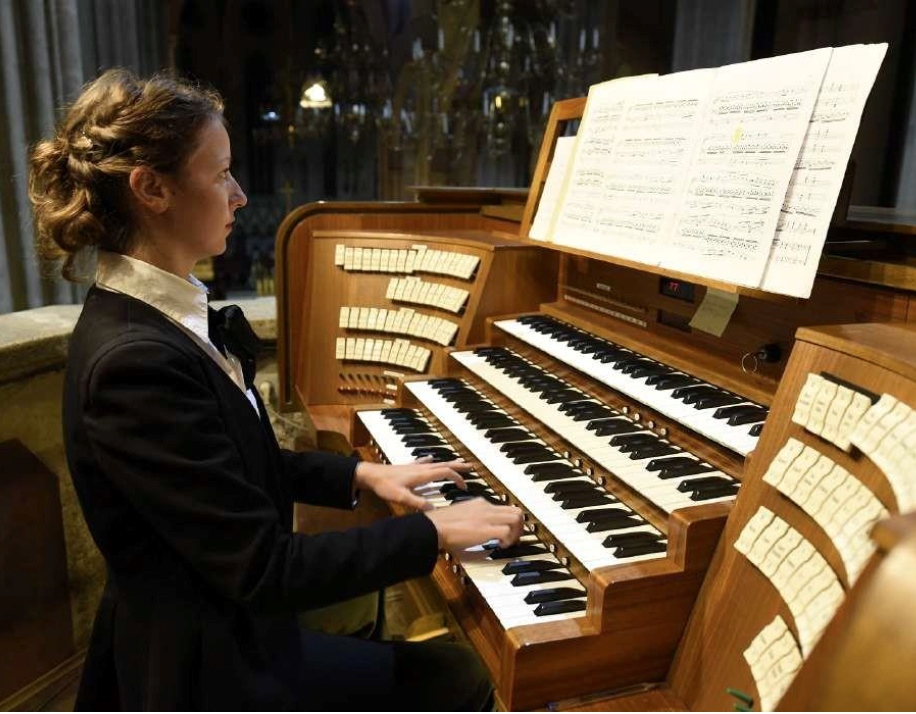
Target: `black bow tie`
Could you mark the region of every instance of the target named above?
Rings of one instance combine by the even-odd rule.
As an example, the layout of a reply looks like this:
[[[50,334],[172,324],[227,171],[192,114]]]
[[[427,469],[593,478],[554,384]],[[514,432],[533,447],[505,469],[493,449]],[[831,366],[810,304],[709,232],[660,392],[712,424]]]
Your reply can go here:
[[[256,367],[256,359],[260,349],[260,340],[254,332],[240,307],[236,305],[228,305],[217,310],[208,306],[208,322],[210,339],[221,352],[229,351],[239,359],[242,367],[246,387],[252,388]]]

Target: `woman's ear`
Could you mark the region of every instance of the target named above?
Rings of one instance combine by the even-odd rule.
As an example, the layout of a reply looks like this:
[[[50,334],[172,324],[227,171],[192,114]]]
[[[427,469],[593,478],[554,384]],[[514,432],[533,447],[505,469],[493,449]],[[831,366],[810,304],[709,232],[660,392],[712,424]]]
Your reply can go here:
[[[165,212],[169,205],[170,190],[162,175],[149,167],[141,166],[133,169],[129,176],[129,185],[134,198],[140,205],[157,214]]]

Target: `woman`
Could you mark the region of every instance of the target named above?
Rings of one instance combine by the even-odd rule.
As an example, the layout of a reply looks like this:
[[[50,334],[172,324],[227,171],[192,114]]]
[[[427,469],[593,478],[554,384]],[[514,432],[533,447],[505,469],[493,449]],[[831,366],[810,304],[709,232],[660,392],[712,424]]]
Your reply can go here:
[[[327,454],[280,451],[256,391],[247,386],[240,354],[222,350],[208,334],[207,290],[189,275],[197,261],[223,253],[235,213],[248,201],[230,172],[231,152],[219,95],[164,76],[142,81],[123,70],[110,70],[88,85],[63,118],[54,137],[38,144],[32,154],[30,184],[40,256],[61,260],[63,276],[74,280],[86,251],[98,252],[97,273],[70,341],[63,414],[67,458],[85,519],[109,567],[107,585],[97,616],[76,707],[98,709],[471,709],[485,706],[492,688],[469,650],[453,645],[365,641],[304,631],[297,626],[296,613],[431,573],[439,548],[463,548],[492,538],[507,546],[521,534],[520,510],[476,500],[379,522],[368,527],[311,536],[292,532],[293,501],[349,508],[362,488],[387,500],[422,509],[425,505],[412,488],[444,477],[463,485],[464,462],[385,466]]]

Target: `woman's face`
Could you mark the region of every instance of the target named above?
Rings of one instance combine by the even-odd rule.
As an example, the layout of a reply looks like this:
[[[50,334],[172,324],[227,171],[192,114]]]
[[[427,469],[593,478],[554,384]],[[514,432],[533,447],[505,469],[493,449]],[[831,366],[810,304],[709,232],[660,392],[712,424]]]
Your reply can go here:
[[[191,266],[200,260],[222,254],[226,248],[226,241],[232,229],[235,211],[247,204],[247,198],[230,171],[231,151],[228,133],[219,118],[214,118],[201,129],[196,147],[171,181],[172,193],[168,211],[173,254],[178,258],[192,262]]]

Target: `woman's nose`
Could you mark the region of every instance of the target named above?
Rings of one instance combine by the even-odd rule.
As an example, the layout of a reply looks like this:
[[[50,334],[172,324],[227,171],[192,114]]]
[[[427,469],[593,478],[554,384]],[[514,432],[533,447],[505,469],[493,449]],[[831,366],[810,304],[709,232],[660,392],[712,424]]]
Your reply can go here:
[[[246,195],[239,185],[237,181],[235,183],[235,190],[232,197],[232,203],[239,208],[243,207],[247,204],[248,200]]]

